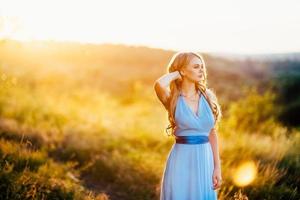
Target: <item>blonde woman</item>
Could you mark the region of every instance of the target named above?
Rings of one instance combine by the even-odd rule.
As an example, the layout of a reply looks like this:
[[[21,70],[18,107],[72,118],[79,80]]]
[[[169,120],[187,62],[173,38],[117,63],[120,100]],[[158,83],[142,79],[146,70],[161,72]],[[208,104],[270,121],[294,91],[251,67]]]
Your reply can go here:
[[[222,182],[217,133],[218,126],[221,116],[221,109],[215,94],[211,89],[207,88],[207,75],[205,63],[202,55],[194,52],[176,52],[170,61],[168,67],[168,72],[156,80],[154,86],[155,91],[158,98],[168,112],[168,118],[170,123],[166,130],[171,129],[171,134],[167,134],[175,137],[175,141],[169,153],[161,181],[160,200],[217,200],[217,189],[220,188]]]

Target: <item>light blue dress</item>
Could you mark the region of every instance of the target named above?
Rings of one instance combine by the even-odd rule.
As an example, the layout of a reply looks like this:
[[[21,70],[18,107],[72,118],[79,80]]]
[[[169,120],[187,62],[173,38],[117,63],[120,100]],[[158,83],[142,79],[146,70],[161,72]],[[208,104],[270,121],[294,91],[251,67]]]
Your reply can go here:
[[[213,189],[213,183],[212,178],[214,166],[212,149],[210,143],[197,144],[188,144],[174,143],[168,155],[166,163],[161,181],[160,200],[217,200],[217,191]],[[177,127],[174,134],[177,136],[208,136],[211,130],[214,126],[214,117],[211,109],[205,97],[199,92],[200,98],[198,102],[198,109],[197,116],[190,108],[181,93],[178,97],[175,112],[175,120]]]

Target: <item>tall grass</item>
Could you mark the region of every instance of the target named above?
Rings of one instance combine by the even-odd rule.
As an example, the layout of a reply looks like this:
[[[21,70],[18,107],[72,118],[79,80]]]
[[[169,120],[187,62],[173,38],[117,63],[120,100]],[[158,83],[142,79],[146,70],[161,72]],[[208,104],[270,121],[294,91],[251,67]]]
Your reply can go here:
[[[51,66],[39,67],[21,67],[13,65],[6,67],[1,64],[0,71],[0,146],[1,161],[0,186],[1,199],[134,199],[139,200],[158,199],[160,190],[160,182],[166,159],[174,140],[166,136],[164,129],[168,123],[166,112],[156,98],[151,85],[146,85],[136,80],[129,80],[123,84],[104,83],[101,77],[101,68],[87,67],[76,73],[70,66],[60,71],[51,70]],[[300,161],[299,160],[299,130],[289,130],[276,120],[278,106],[274,102],[276,95],[270,91],[260,94],[254,88],[243,91],[243,98],[228,104],[218,133],[224,185],[218,192],[219,199],[300,199],[298,190]],[[253,161],[257,169],[254,179],[244,186],[239,186],[234,179],[237,170],[245,161]],[[102,87],[118,87],[122,94],[109,93],[109,88]],[[93,77],[91,82],[91,73],[84,73],[85,70],[98,74],[98,78]],[[134,71],[124,71],[128,73],[134,73]]]

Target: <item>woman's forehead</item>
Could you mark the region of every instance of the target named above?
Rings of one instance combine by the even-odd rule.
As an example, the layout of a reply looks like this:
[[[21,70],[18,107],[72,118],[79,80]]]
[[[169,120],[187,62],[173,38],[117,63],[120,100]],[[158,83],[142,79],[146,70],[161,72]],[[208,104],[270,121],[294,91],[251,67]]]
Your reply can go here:
[[[194,56],[190,61],[189,63],[192,65],[197,64],[201,65],[202,64],[203,64],[201,59],[197,57]]]

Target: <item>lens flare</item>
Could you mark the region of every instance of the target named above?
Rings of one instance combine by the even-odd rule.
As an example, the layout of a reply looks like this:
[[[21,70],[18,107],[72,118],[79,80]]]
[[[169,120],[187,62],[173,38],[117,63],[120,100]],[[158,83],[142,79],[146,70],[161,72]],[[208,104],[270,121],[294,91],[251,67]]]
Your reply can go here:
[[[257,168],[256,164],[252,161],[246,161],[239,165],[235,170],[233,176],[233,181],[237,186],[241,186],[242,187],[250,184],[255,178],[257,174]]]

